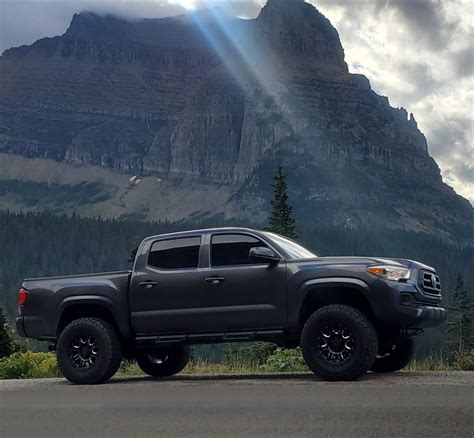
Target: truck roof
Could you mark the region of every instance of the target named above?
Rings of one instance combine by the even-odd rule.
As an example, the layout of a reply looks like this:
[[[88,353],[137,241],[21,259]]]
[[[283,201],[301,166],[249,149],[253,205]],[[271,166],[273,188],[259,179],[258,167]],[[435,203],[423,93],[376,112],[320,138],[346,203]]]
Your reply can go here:
[[[183,237],[191,235],[201,234],[205,234],[219,232],[247,232],[257,234],[259,235],[262,234],[262,231],[244,227],[222,227],[218,228],[212,228],[192,230],[182,231],[162,234],[150,236],[144,240],[155,239],[161,237]]]

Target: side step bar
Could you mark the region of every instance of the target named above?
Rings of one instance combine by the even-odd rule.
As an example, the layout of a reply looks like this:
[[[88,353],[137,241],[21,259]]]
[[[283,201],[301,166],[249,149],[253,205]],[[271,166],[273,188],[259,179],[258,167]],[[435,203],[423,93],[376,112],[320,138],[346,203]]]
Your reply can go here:
[[[275,338],[280,338],[283,334],[283,330],[262,330],[258,331],[249,331],[222,333],[208,333],[190,334],[168,335],[138,335],[135,340],[137,344],[144,345],[160,344],[179,343],[191,343],[189,344],[200,343],[229,342],[260,340],[271,340]]]

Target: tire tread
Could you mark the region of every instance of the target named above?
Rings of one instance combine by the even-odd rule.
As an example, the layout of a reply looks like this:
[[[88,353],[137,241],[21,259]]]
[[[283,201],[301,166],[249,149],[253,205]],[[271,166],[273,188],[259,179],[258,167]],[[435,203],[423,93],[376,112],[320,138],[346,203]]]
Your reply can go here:
[[[339,304],[325,306],[319,309],[309,317],[304,326],[301,337],[301,347],[303,352],[303,356],[310,369],[317,375],[326,380],[334,381],[335,380],[354,380],[367,372],[372,366],[376,357],[378,346],[378,340],[376,331],[373,325],[367,317],[359,310],[351,306]],[[343,371],[335,372],[331,373],[323,369],[319,364],[318,360],[312,352],[312,345],[315,336],[311,333],[312,327],[318,319],[324,316],[328,313],[335,313],[335,312],[351,319],[360,326],[361,330],[366,341],[360,356],[354,367]]]
[[[94,384],[103,383],[110,379],[120,366],[122,357],[122,353],[121,342],[112,325],[106,321],[98,318],[85,317],[74,320],[65,327],[58,337],[57,352],[58,364],[64,376],[73,383],[78,384]],[[103,370],[96,370],[96,373],[88,376],[82,376],[73,370],[69,369],[68,364],[62,362],[68,360],[67,357],[63,357],[64,352],[63,349],[67,350],[68,346],[63,346],[62,343],[69,332],[74,330],[79,327],[83,327],[84,325],[94,327],[94,329],[100,331],[107,341],[103,347],[106,351],[101,352],[110,358],[108,366]]]

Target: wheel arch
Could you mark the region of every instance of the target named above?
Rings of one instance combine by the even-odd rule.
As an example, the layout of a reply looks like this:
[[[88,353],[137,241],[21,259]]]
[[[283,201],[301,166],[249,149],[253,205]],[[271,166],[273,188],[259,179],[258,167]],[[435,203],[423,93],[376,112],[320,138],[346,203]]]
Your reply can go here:
[[[59,315],[56,330],[57,337],[67,325],[74,320],[81,318],[98,318],[106,321],[112,325],[120,337],[127,337],[128,332],[128,328],[124,326],[123,322],[119,322],[115,316],[114,309],[114,304],[112,300],[106,297],[100,296],[77,296],[64,299],[59,306]]]
[[[329,279],[320,279],[308,281],[304,286],[304,294],[298,314],[298,324],[301,328],[310,316],[317,310],[327,305],[338,304],[343,304],[351,306],[363,312],[369,319],[372,323],[376,324],[376,317],[373,309],[369,301],[370,291],[366,283],[358,279],[342,278],[331,278]]]

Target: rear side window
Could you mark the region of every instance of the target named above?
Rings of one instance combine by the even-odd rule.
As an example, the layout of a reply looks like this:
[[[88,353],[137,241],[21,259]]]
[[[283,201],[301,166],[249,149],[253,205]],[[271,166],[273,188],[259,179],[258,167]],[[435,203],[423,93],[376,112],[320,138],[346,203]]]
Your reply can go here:
[[[148,265],[154,267],[164,269],[172,269],[197,268],[199,261],[199,254],[201,239],[200,237],[192,237],[190,238],[184,238],[165,240],[154,242],[151,248],[148,260]]]
[[[211,262],[212,266],[228,266],[237,265],[256,264],[256,261],[249,258],[249,252],[252,247],[266,247],[268,246],[258,239],[248,235],[232,234],[228,234],[224,235],[216,235],[212,236],[211,247]]]

